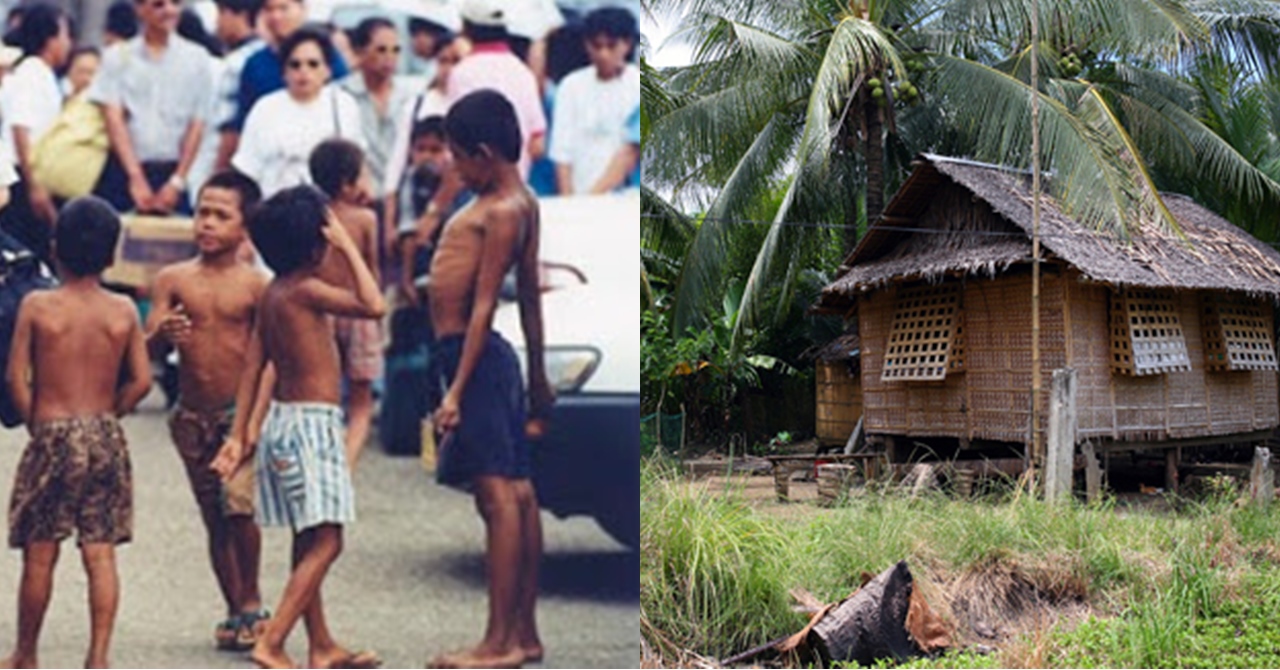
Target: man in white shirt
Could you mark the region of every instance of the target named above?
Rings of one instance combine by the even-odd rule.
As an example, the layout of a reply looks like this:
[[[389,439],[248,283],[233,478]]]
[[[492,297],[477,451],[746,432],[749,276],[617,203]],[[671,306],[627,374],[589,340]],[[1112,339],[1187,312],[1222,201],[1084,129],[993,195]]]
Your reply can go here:
[[[66,15],[53,5],[33,5],[24,13],[22,26],[18,33],[23,56],[0,90],[0,113],[3,117],[5,151],[21,181],[12,188],[11,205],[0,219],[6,230],[42,258],[48,258],[49,234],[57,215],[57,209],[49,192],[32,179],[34,150],[37,143],[56,121],[62,109],[63,97],[55,71],[64,65],[72,49],[69,25]]]
[[[133,210],[163,214],[190,212],[186,198],[187,178],[201,143],[205,122],[211,106],[212,59],[203,48],[175,34],[180,12],[181,0],[135,0],[142,31],[136,37],[107,52],[99,75],[90,92],[90,99],[102,107],[113,154],[96,192],[121,211]]]
[[[559,192],[564,195],[606,193],[625,186],[630,169],[618,170],[609,168],[621,154],[634,155],[627,133],[628,119],[640,102],[640,71],[631,61],[638,36],[637,19],[626,9],[607,7],[590,12],[585,21],[585,42],[592,65],[570,74],[561,81],[556,95],[550,156],[556,164]]]

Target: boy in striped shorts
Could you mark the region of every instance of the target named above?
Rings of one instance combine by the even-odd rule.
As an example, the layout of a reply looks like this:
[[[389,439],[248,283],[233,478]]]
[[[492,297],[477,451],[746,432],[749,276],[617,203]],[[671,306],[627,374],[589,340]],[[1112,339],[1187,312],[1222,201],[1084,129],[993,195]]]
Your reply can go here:
[[[381,663],[373,652],[352,652],[334,642],[326,625],[320,595],[323,578],[341,551],[343,525],[354,521],[353,491],[345,453],[340,396],[340,371],[331,317],[380,318],[385,310],[384,300],[358,246],[331,212],[323,195],[311,186],[288,188],[263,203],[250,219],[250,238],[276,275],[264,293],[237,394],[237,407],[254,407],[265,375],[276,377],[265,382],[275,392],[259,439],[247,412],[238,412],[230,434],[211,467],[224,478],[232,476],[239,464],[257,452],[258,520],[263,525],[290,526],[294,533],[294,567],[274,617],[259,634],[250,659],[266,669],[296,667],[283,648],[286,638],[301,617],[306,617],[309,637],[308,667],[376,667]],[[355,288],[334,287],[317,274],[327,253],[339,254],[351,271]]]

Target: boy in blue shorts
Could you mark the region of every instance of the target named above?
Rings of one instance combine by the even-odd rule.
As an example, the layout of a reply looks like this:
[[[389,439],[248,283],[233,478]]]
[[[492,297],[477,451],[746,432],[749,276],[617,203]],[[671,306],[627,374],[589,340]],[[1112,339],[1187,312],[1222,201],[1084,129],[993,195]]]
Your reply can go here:
[[[445,433],[439,456],[439,482],[473,491],[487,530],[490,612],[485,638],[473,649],[437,656],[428,667],[465,668],[510,668],[541,660],[543,653],[534,614],[542,546],[539,507],[531,479],[531,454],[527,438],[541,436],[553,396],[545,374],[538,270],[539,210],[537,201],[522,180],[517,166],[522,142],[512,103],[493,90],[481,90],[461,98],[451,109],[444,124],[456,168],[477,197],[447,222],[433,258],[428,289],[431,317],[437,341],[432,350],[442,368],[448,389],[435,416],[436,426]],[[512,347],[491,328],[504,275],[514,267],[516,272],[522,324],[528,355],[530,421],[526,421],[519,365]]]
[[[258,518],[260,524],[293,528],[293,569],[275,614],[258,636],[250,658],[262,668],[296,667],[284,651],[285,640],[300,618],[304,619],[309,639],[308,668],[376,667],[381,663],[373,652],[352,653],[337,644],[327,628],[320,595],[325,574],[341,552],[343,525],[354,521],[353,491],[346,456],[340,397],[340,365],[330,316],[380,318],[386,310],[379,288],[358,247],[328,207],[324,195],[310,186],[288,188],[263,203],[250,219],[251,240],[276,275],[263,295],[237,395],[236,407],[255,407],[268,362],[274,371],[272,402],[258,440],[248,412],[237,412],[232,430],[211,467],[224,479],[233,476],[239,464],[257,452]],[[355,288],[333,286],[318,275],[323,261],[328,253],[339,254],[350,270]]]

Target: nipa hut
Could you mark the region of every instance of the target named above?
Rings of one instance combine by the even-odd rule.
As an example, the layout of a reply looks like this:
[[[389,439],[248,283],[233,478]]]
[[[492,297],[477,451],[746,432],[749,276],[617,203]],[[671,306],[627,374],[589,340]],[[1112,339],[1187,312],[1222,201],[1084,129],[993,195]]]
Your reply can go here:
[[[1151,225],[1126,242],[1080,225],[1047,196],[1042,199],[1041,361],[1046,398],[1053,370],[1068,367],[1076,369],[1077,439],[1098,444],[1142,443],[1155,448],[1258,439],[1279,423],[1273,303],[1280,294],[1280,254],[1186,197],[1165,194],[1164,201],[1181,226],[1185,239]],[[926,155],[823,293],[816,310],[858,318],[861,349],[861,389],[867,435],[995,441],[1028,444],[1030,436],[1032,204],[1029,173],[969,161]]]

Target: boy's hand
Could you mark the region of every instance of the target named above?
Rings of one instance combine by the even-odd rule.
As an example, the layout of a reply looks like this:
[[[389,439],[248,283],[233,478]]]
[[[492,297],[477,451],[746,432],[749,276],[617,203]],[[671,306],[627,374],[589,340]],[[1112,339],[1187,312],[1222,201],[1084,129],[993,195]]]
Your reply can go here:
[[[346,229],[337,218],[336,214],[329,208],[326,212],[326,225],[322,228],[322,232],[329,243],[340,251],[359,254],[359,248]]]
[[[531,380],[529,389],[530,411],[530,418],[545,424],[555,400],[554,392],[545,376]]]
[[[237,469],[246,456],[244,448],[240,441],[235,438],[228,438],[224,443],[211,463],[210,468],[224,481],[228,480]]]
[[[178,305],[172,313],[168,315],[160,322],[158,331],[159,335],[170,343],[180,345],[185,343],[190,339],[192,328],[191,320],[186,314],[182,306]]]
[[[460,425],[461,421],[460,408],[458,399],[453,392],[448,392],[444,397],[434,416],[434,424],[437,430],[442,433],[446,433],[454,430]]]

